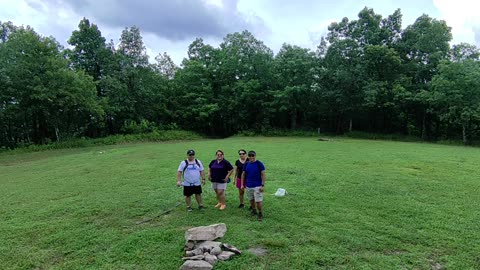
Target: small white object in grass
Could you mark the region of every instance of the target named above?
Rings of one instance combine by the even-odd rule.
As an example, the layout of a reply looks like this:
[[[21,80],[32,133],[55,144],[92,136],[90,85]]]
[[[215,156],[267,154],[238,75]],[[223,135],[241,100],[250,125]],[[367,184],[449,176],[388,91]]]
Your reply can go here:
[[[275,194],[275,196],[280,197],[282,197],[286,195],[287,194],[286,190],[282,188],[278,188]]]

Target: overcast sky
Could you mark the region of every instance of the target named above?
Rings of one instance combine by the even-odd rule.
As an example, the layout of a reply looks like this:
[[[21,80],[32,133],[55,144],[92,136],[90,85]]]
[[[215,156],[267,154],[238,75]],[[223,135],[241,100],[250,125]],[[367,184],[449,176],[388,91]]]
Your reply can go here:
[[[186,55],[188,46],[195,38],[200,37],[207,43],[216,47],[228,33],[238,32],[247,29],[276,53],[284,42],[308,48],[315,49],[321,37],[326,34],[328,25],[345,17],[356,19],[360,10],[366,6],[373,9],[376,13],[386,17],[400,7],[403,17],[402,29],[406,27],[424,13],[434,18],[445,20],[452,29],[454,44],[466,42],[480,47],[480,17],[476,14],[480,9],[480,0],[405,0],[401,1],[385,0],[246,0],[71,0],[0,0],[0,22],[11,21],[16,25],[30,25],[39,33],[45,36],[52,36],[65,46],[72,32],[77,29],[79,21],[85,17],[98,26],[107,41],[111,39],[117,44],[123,28],[137,25],[140,29],[151,60],[160,53],[167,52],[178,65]]]

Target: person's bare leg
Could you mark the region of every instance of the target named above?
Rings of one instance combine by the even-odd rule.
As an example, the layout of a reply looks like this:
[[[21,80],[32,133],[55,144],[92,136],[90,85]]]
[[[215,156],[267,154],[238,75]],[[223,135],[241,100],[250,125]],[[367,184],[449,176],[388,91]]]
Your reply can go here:
[[[245,193],[244,189],[239,189],[239,200],[241,205],[244,205],[244,193]]]
[[[204,205],[202,203],[202,198],[201,194],[195,194],[195,197],[199,207]]]

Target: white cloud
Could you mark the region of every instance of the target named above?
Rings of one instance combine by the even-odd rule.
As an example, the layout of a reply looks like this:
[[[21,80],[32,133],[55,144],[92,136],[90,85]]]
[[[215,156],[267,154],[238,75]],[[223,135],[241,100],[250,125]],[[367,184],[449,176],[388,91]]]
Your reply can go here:
[[[433,0],[434,5],[436,6],[440,13],[440,19],[444,19],[451,28],[452,26],[453,43],[467,42],[468,43],[475,44],[475,32],[479,33],[480,25],[480,18],[477,13],[480,9],[480,1],[472,0],[458,0],[454,1],[448,0]],[[479,40],[477,40],[476,45],[480,46]]]

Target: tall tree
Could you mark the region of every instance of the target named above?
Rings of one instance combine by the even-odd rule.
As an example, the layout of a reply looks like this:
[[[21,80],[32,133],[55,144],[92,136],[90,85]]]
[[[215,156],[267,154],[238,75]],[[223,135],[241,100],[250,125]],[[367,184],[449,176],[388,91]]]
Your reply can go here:
[[[121,35],[120,40],[118,51],[120,54],[124,56],[123,62],[124,66],[141,67],[148,67],[148,56],[146,52],[146,48],[143,41],[139,27],[133,26],[129,28],[128,27],[123,30]]]
[[[462,140],[465,144],[469,144],[469,138],[473,130],[479,126],[480,122],[480,63],[469,59],[462,62],[444,62],[440,65],[438,74],[433,77],[432,86],[432,96],[435,103],[441,119],[455,126],[461,127]]]
[[[156,63],[154,66],[155,70],[160,74],[166,78],[170,80],[172,80],[174,77],[178,69],[178,67],[173,61],[169,55],[165,52],[163,54],[159,54],[155,57]]]
[[[222,85],[217,97],[221,106],[221,111],[223,120],[226,124],[223,128],[227,134],[233,132],[240,127],[259,130],[263,128],[268,128],[270,124],[271,114],[271,106],[267,106],[273,98],[270,92],[273,83],[271,70],[273,61],[273,52],[263,42],[259,40],[251,33],[246,30],[240,33],[228,34],[220,45],[220,56],[219,75]],[[238,115],[244,116],[239,120]]]
[[[315,110],[316,105],[312,104],[313,99],[311,97],[312,93],[313,75],[313,71],[315,64],[315,54],[306,49],[286,44],[284,44],[275,58],[273,72],[277,82],[274,102],[277,109],[277,114],[283,115],[283,112],[287,114],[290,121],[289,125],[292,130],[297,129],[297,123],[301,120],[305,121],[307,111]]]
[[[75,72],[68,68],[68,64],[60,52],[60,46],[54,39],[41,37],[31,29],[21,29],[10,34],[8,40],[2,47],[2,54],[6,65],[5,74],[8,79],[6,106],[8,111],[18,112],[15,116],[15,136],[17,141],[22,140],[32,141],[36,143],[44,143],[54,139],[58,140],[62,139],[62,134],[83,134],[92,119],[99,119],[104,114],[95,97],[95,86],[90,76],[86,76],[83,71]],[[23,127],[21,131],[18,127]]]
[[[427,15],[421,15],[413,24],[409,26],[403,31],[401,40],[397,44],[397,48],[404,63],[404,67],[405,75],[411,79],[410,87],[405,89],[411,93],[405,109],[407,114],[411,114],[415,122],[415,126],[420,127],[420,136],[425,139],[429,138],[429,131],[431,131],[434,114],[430,113],[431,110],[429,85],[433,77],[437,72],[439,63],[443,60],[447,58],[450,48],[449,43],[452,37],[451,32],[451,28],[447,26],[445,21],[433,19]]]

